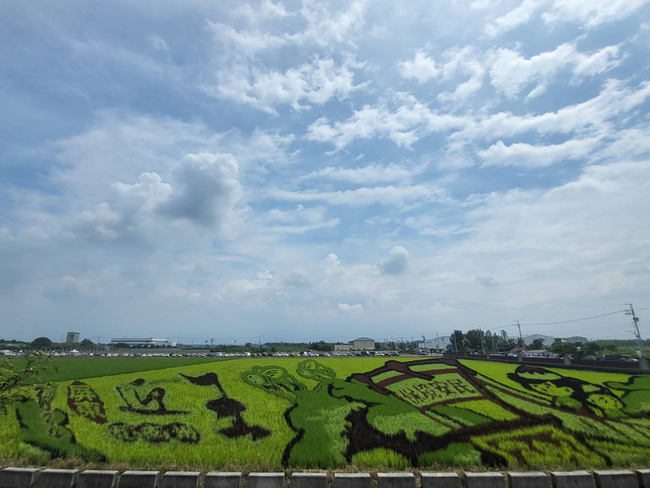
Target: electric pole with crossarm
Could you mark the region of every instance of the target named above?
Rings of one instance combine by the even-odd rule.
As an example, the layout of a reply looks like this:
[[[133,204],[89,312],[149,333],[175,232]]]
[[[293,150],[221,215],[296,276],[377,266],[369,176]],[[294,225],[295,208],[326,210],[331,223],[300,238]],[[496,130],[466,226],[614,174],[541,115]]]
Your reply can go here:
[[[636,317],[632,303],[627,304],[630,310],[625,312],[626,315],[631,315],[632,317],[634,328],[634,333],[637,341],[639,353],[641,358],[645,358],[642,342],[639,330],[638,323],[639,319],[640,318]]]

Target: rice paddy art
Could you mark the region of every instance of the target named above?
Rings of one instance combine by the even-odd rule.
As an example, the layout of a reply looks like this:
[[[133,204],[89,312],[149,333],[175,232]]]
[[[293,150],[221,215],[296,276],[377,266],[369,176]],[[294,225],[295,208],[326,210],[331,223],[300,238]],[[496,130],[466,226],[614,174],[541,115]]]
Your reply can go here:
[[[155,465],[166,463],[216,467],[227,465],[261,465],[271,468],[338,468],[346,466],[403,468],[439,466],[533,468],[549,467],[584,468],[646,464],[650,458],[650,376],[578,371],[480,361],[446,359],[388,360],[380,358],[344,359],[275,359],[259,358],[210,363],[24,387],[21,399],[0,414],[0,458],[42,461],[59,458]]]

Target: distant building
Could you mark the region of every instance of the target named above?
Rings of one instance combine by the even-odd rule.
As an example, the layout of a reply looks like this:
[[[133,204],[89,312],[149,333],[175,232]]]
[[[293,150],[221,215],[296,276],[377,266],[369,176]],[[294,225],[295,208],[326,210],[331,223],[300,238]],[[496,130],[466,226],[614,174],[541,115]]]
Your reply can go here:
[[[578,336],[570,336],[572,337],[562,338],[555,338],[555,342],[570,343],[578,343],[576,342],[585,343],[590,341],[585,337],[579,336]]]
[[[80,333],[78,332],[67,332],[65,343],[70,344],[79,343],[80,337]]]
[[[451,341],[450,336],[438,336],[438,337],[421,341],[416,346],[420,349],[425,349],[431,351],[444,351],[453,347]]]
[[[505,330],[501,330],[500,333],[501,338],[505,341],[508,341],[508,335],[506,331]]]
[[[542,340],[543,346],[551,346],[555,341],[555,337],[539,334],[533,334],[531,335],[525,336],[522,338],[525,345],[531,345],[534,341],[538,339]]]
[[[111,344],[125,344],[129,346],[160,347],[175,346],[175,343],[170,342],[165,338],[158,338],[151,337],[147,338],[111,338]]]
[[[375,342],[373,339],[366,337],[362,337],[352,341],[348,343],[340,343],[334,345],[334,351],[370,351],[375,350]]]

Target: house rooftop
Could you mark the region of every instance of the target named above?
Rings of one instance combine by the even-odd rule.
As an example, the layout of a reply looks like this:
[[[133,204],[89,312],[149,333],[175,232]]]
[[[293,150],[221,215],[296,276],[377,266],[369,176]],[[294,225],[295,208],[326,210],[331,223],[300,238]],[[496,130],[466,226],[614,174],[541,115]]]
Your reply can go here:
[[[358,338],[351,342],[360,341],[374,341],[374,339],[367,337],[362,337]]]

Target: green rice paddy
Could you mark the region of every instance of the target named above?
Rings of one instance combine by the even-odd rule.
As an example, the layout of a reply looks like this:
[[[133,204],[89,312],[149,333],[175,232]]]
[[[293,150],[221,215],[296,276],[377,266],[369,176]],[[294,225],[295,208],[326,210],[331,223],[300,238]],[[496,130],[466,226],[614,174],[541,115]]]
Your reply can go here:
[[[269,469],[358,467],[400,469],[437,467],[586,468],[647,464],[650,459],[650,377],[465,360],[439,359],[390,360],[378,358],[261,358],[220,361],[203,358],[191,365],[187,358],[77,359],[60,360],[59,371],[45,383],[22,386],[20,399],[0,414],[0,462],[50,463],[59,458],[82,462],[150,466],[175,465],[202,467],[263,466]]]

